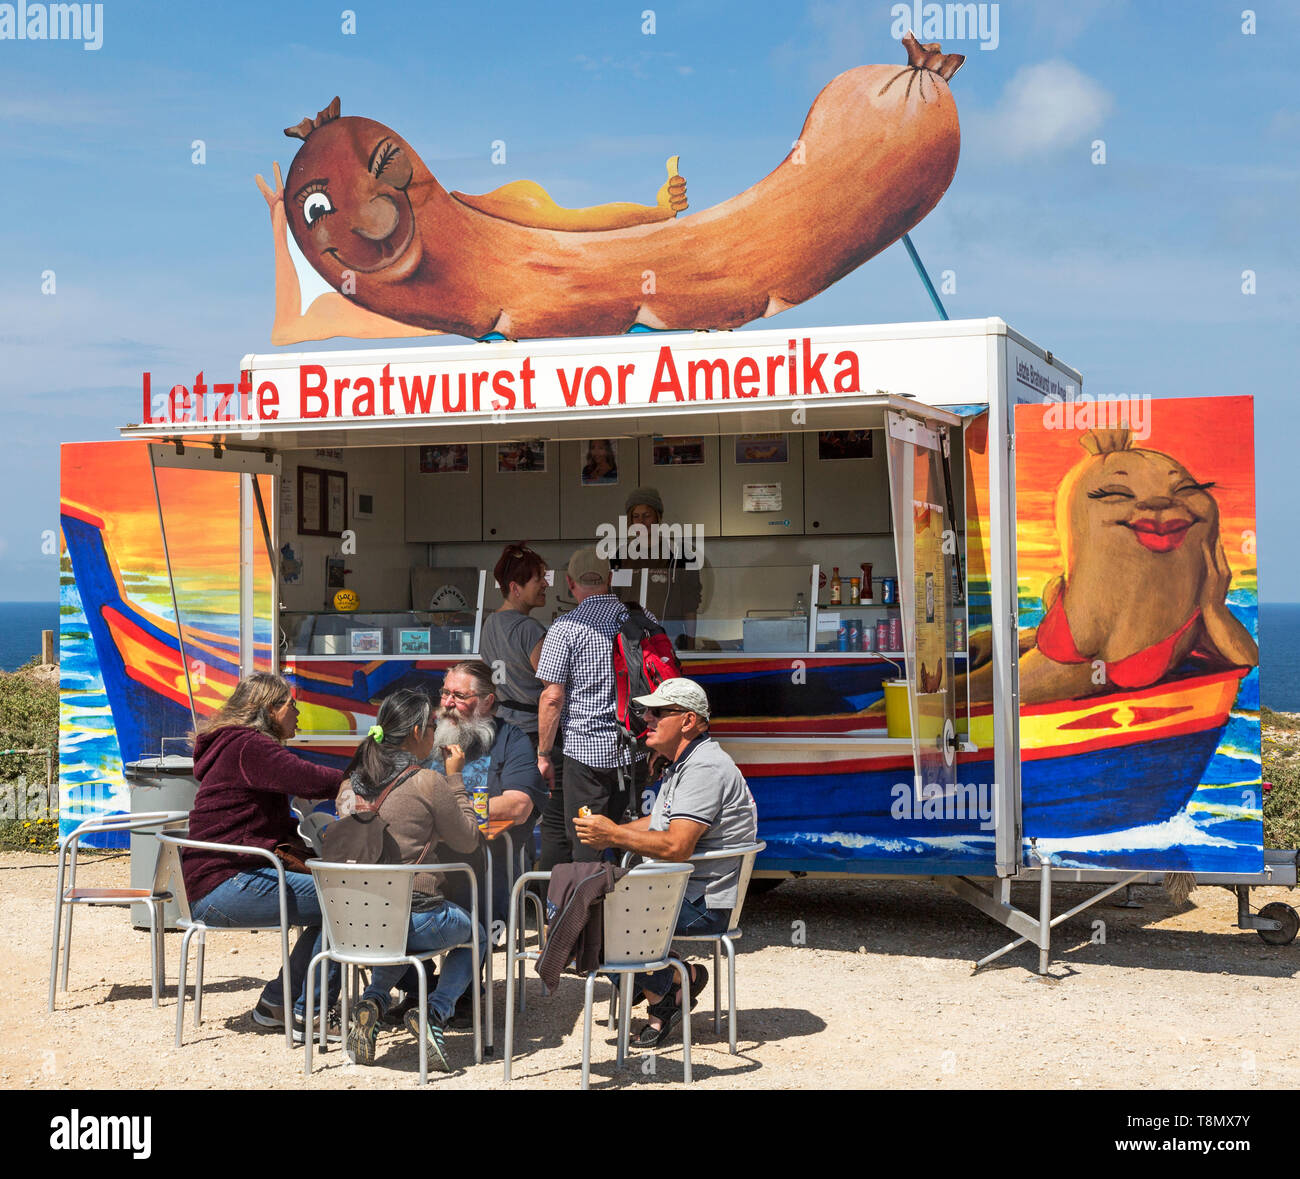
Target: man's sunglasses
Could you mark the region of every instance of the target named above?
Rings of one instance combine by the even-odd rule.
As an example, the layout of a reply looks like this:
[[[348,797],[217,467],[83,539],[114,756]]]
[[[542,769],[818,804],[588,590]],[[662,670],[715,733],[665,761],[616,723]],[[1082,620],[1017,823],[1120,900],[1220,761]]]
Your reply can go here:
[[[680,715],[690,711],[679,707],[658,708],[654,707],[645,707],[643,715],[647,718],[659,719],[666,716],[676,715]]]

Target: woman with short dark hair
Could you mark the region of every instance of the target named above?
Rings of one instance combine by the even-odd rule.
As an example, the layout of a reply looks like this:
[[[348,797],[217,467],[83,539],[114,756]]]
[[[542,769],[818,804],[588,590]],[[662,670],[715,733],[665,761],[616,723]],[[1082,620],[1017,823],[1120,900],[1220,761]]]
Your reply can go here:
[[[462,856],[476,850],[480,842],[477,816],[460,777],[466,754],[457,744],[443,748],[447,775],[419,766],[433,754],[435,722],[432,700],[423,692],[401,688],[382,701],[376,721],[358,747],[349,770],[348,784],[360,810],[368,810],[388,790],[377,810],[397,848],[398,864],[436,863],[439,844]],[[437,872],[416,874],[406,952],[420,954],[471,941],[471,914],[442,895],[443,876]],[[440,1071],[450,1070],[443,1031],[478,970],[469,948],[452,950],[444,959],[435,990],[428,994],[427,1039],[432,1064]],[[392,988],[402,980],[408,966],[374,967],[370,983],[357,1004],[347,1038],[348,1053],[357,1064],[373,1063],[378,1027],[390,1003]],[[419,1037],[419,1012],[411,1008],[404,1013],[406,1028]],[[480,960],[487,949],[487,933],[479,926]]]
[[[189,837],[200,841],[251,846],[305,858],[311,854],[300,839],[289,799],[334,799],[343,776],[339,771],[311,763],[284,747],[297,729],[297,706],[288,683],[277,675],[258,673],[241,679],[220,711],[201,725],[194,739],[194,774],[200,783],[189,821]],[[183,848],[182,867],[192,918],[214,928],[279,924],[278,872],[262,857]],[[289,924],[305,926],[289,958],[295,1038],[301,1039],[308,963],[319,947],[321,912],[311,873],[285,869]],[[258,1026],[283,1028],[285,1016],[282,976],[278,973],[265,985],[251,1017]],[[330,979],[331,996],[337,989],[337,969]]]

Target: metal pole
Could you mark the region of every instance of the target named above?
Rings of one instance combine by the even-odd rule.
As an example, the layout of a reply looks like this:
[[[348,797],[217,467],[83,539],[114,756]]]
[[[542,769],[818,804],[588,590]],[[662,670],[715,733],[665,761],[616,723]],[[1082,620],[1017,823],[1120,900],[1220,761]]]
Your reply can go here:
[[[905,233],[902,237],[902,241],[940,319],[947,321],[949,318],[918,254],[911,240],[910,235]]]
[[[197,728],[197,720],[190,672],[183,634],[183,622],[179,609],[162,508],[156,471],[157,467],[154,457],[154,448],[150,446],[151,472],[169,588],[176,624],[179,654],[185,676],[187,695],[193,725]]]
[[[1051,866],[1046,857],[1040,857],[1041,868],[1039,918],[1040,931],[1039,952],[1039,975],[1047,975],[1051,935]]]

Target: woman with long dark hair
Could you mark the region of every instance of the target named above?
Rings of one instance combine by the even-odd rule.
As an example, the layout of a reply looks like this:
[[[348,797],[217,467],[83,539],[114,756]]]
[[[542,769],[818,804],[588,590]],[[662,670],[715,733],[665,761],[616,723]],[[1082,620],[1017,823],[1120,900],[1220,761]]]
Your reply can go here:
[[[241,680],[220,711],[201,725],[194,739],[194,773],[200,784],[189,819],[189,836],[196,840],[258,847],[300,860],[310,855],[299,837],[290,798],[334,799],[343,778],[339,771],[313,764],[284,747],[297,729],[297,706],[288,683],[276,674],[256,673]],[[280,921],[277,872],[264,858],[184,848],[181,861],[192,917],[211,927],[274,926]],[[289,924],[305,926],[290,956],[295,1038],[301,1039],[308,963],[319,948],[321,913],[311,873],[285,870]],[[264,987],[251,1017],[258,1026],[283,1028],[286,1010],[281,976],[278,972]],[[337,969],[330,980],[331,1002],[337,991]]]
[[[435,849],[441,844],[462,855],[475,851],[480,841],[476,814],[460,778],[466,755],[457,744],[442,749],[447,775],[423,767],[412,771],[433,754],[436,719],[431,699],[421,691],[400,689],[383,700],[375,723],[358,747],[348,771],[348,782],[359,809],[374,809],[371,803],[396,781],[378,809],[398,850],[397,862],[407,864],[436,863]],[[471,941],[471,915],[441,895],[442,874],[421,872],[415,876],[407,953],[433,951]],[[462,948],[445,955],[436,988],[428,995],[427,1035],[431,1062],[440,1071],[450,1070],[443,1030],[478,970],[470,950]],[[400,982],[408,966],[374,967],[369,985],[358,1002],[347,1036],[348,1054],[359,1064],[373,1063],[378,1027],[390,1003],[392,988]],[[410,1008],[403,1017],[408,1030],[419,1037],[419,1012]],[[480,958],[487,949],[486,932],[479,926]]]

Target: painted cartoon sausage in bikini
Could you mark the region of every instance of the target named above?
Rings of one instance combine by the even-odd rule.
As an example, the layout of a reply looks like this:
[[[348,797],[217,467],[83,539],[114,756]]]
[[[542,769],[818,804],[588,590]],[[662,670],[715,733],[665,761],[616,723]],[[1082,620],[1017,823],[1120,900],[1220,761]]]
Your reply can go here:
[[[1200,482],[1175,458],[1159,451],[1134,448],[1129,430],[1090,430],[1079,439],[1087,455],[1068,472],[1056,492],[1056,524],[1066,572],[1051,579],[1043,591],[1044,617],[1037,627],[1020,631],[1019,686],[1022,705],[1085,697],[1115,690],[1138,690],[1160,681],[1195,651],[1213,668],[1252,667],[1258,663],[1258,645],[1225,605],[1232,575],[1219,535],[1219,511],[1210,482]],[[973,632],[969,681],[972,702],[992,699],[993,684],[985,633]]]
[[[608,205],[585,210],[562,209],[537,185],[524,181],[479,197],[443,189],[405,139],[375,120],[341,116],[338,100],[285,133],[304,140],[281,192],[257,178],[276,218],[279,201],[290,232],[309,263],[362,315],[330,321],[338,334],[393,335],[384,326],[405,325],[403,333],[443,331],[479,338],[494,333],[510,338],[617,334],[639,326],[657,329],[727,329],[770,315],[811,298],[902,236],[933,209],[953,178],[961,144],[957,112],[948,81],[965,59],[907,36],[905,66],[860,66],[833,79],[816,98],[793,149],[773,172],[746,191],[715,207],[685,217],[685,183],[670,160],[670,176],[654,205]],[[288,338],[278,302],[279,343]]]

